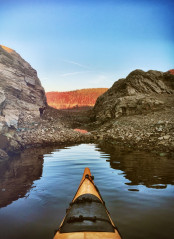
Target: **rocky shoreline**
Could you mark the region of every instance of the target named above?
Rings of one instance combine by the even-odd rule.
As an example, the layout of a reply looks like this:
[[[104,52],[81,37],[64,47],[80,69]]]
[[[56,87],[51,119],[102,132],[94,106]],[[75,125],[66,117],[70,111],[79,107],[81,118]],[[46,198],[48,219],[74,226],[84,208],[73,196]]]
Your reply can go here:
[[[72,122],[72,118],[67,118],[61,111],[54,109],[48,106],[44,113],[44,115],[40,118],[32,118],[32,120],[27,119],[18,125],[18,128],[9,130],[3,134],[1,134],[1,140],[3,140],[3,148],[1,145],[0,155],[0,159],[7,159],[9,155],[16,152],[17,153],[27,148],[31,148],[48,146],[75,143],[88,143],[93,141],[93,136],[89,133],[85,133],[85,134],[75,130],[69,126]]]
[[[131,116],[128,120],[126,116],[116,121],[111,121],[101,126],[96,130],[92,131],[92,134],[96,136],[93,137],[97,140],[121,146],[123,148],[130,148],[138,150],[149,151],[154,152],[160,154],[167,153],[172,154],[174,151],[174,118],[168,118],[167,115],[161,115],[161,111],[157,113],[153,114],[153,119],[151,114],[144,116]]]
[[[98,98],[96,103],[91,113],[91,120],[93,120],[93,126],[94,131],[91,133],[95,134],[95,139],[97,139],[116,144],[141,150],[153,151],[161,154],[174,152],[174,76],[170,71],[168,72],[151,71],[145,72],[141,70],[135,70],[128,75],[125,79],[121,79],[115,82],[109,90]]]
[[[123,149],[128,150],[128,149],[135,150],[149,151],[162,156],[168,154],[173,154],[174,150],[174,118],[171,114],[171,111],[166,109],[165,114],[160,111],[147,114],[148,115],[137,115],[126,117],[122,117],[116,120],[112,120],[101,125],[94,123],[83,121],[82,116],[83,113],[80,113],[81,121],[78,121],[80,116],[69,113],[68,115],[58,110],[48,107],[42,118],[36,118],[35,121],[25,122],[21,123],[17,129],[18,130],[11,130],[4,134],[6,138],[6,144],[3,149],[0,150],[0,159],[8,159],[8,154],[17,153],[27,148],[43,147],[47,146],[82,143],[105,143],[117,146]],[[82,133],[73,129],[73,128],[76,123],[79,127],[79,128],[88,130],[88,133]],[[86,118],[86,113],[84,117]]]
[[[130,148],[142,150],[154,151],[161,154],[174,152],[174,76],[172,72],[148,71],[136,70],[130,73],[125,79],[121,79],[115,82],[111,88],[98,98],[94,107],[88,111],[62,111],[49,107],[47,104],[45,92],[35,70],[17,53],[11,49],[0,45],[0,146],[0,160],[7,159],[11,153],[19,152],[27,148],[74,143],[96,143],[105,142],[125,148]],[[82,133],[74,128],[86,129],[89,133]]]

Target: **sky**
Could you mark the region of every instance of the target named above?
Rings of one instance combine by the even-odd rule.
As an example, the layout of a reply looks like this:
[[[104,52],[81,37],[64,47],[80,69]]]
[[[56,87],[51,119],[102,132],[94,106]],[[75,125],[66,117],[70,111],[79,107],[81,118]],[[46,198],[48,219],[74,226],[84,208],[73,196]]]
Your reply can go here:
[[[33,68],[37,70],[38,75],[46,91],[66,91],[85,88],[107,87],[111,87],[116,80],[126,77],[134,69],[167,71],[174,68],[174,1],[162,0],[105,0],[51,0],[47,1],[43,0],[0,0],[0,44],[4,45],[17,51]]]

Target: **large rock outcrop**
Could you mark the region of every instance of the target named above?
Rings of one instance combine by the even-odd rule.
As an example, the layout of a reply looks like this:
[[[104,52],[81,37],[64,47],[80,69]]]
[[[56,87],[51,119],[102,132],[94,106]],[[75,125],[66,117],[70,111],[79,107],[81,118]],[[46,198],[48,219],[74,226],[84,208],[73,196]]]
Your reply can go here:
[[[4,46],[0,45],[0,133],[5,130],[5,128],[17,128],[20,121],[30,121],[31,118],[39,117],[40,113],[38,108],[46,106],[46,99],[45,92],[42,86],[35,70],[17,53],[13,50]]]
[[[41,146],[67,143],[72,142],[90,141],[90,135],[85,135],[68,128],[68,123],[72,126],[72,120],[61,112],[48,106],[47,104],[45,92],[37,76],[37,72],[23,59],[12,49],[0,45],[0,162],[10,157],[11,153],[17,152],[26,148]]]
[[[160,155],[164,155],[164,152],[171,154],[174,152],[174,76],[171,71],[165,73],[157,71],[151,71],[145,72],[141,70],[135,70],[128,75],[125,79],[121,79],[114,83],[114,84],[106,93],[99,97],[93,110],[91,116],[94,122],[91,124],[94,129],[93,134],[95,134],[97,140],[108,142],[112,144],[122,146],[127,148],[131,148],[143,150],[153,151]]]
[[[168,96],[174,95],[174,76],[169,72],[164,73],[157,71],[151,71],[145,72],[141,70],[135,70],[128,75],[125,79],[121,79],[115,82],[111,88],[105,93],[98,98],[94,107],[91,118],[96,121],[103,123],[111,119],[116,119],[122,116],[136,115],[141,114],[145,114],[149,112],[156,111],[162,109],[167,106],[168,102]]]

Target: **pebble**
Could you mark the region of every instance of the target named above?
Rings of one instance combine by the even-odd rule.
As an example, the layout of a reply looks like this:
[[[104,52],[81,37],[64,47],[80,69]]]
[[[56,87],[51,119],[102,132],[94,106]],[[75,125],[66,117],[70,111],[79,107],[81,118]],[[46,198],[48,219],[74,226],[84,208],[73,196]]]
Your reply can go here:
[[[166,140],[170,138],[170,135],[165,135],[163,138]]]
[[[160,137],[157,139],[162,140],[163,140],[163,137]]]
[[[164,124],[164,121],[160,120],[159,120],[157,124]]]
[[[162,157],[166,156],[166,153],[160,153],[159,155]]]

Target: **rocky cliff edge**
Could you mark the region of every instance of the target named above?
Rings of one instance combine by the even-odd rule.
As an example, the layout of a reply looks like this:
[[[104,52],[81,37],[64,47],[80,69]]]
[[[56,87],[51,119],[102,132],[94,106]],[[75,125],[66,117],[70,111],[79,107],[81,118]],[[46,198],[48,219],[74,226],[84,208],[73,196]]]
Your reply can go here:
[[[38,108],[46,106],[46,99],[45,92],[38,77],[37,76],[37,72],[17,53],[13,50],[4,46],[0,45],[0,131],[5,126],[17,128],[20,120],[25,121],[29,120],[34,117],[39,117],[40,113]]]
[[[121,143],[130,147],[152,150],[156,149],[162,151],[168,151],[172,152],[174,149],[174,78],[173,71],[169,71],[164,73],[159,71],[151,71],[145,72],[141,70],[135,70],[128,75],[125,79],[121,79],[115,82],[109,90],[98,98],[96,103],[92,111],[91,118],[96,128],[93,133],[96,134],[96,138],[111,142]]]
[[[171,98],[172,100],[174,93],[174,76],[169,72],[164,73],[157,71],[152,71],[145,72],[141,70],[135,70],[128,75],[125,79],[121,79],[115,82],[111,88],[105,93],[99,97],[97,101],[93,110],[93,115],[94,120],[101,122],[105,122],[110,119],[117,118],[124,116],[143,114],[149,113],[150,111],[154,111],[162,109],[167,105],[166,99]]]
[[[26,148],[47,145],[60,144],[72,142],[75,143],[87,140],[90,140],[90,135],[86,136],[80,133],[75,131],[67,125],[70,123],[71,119],[57,110],[47,106],[45,92],[37,75],[37,72],[17,53],[13,50],[4,46],[0,45],[0,160],[8,158],[8,154],[19,151]]]

